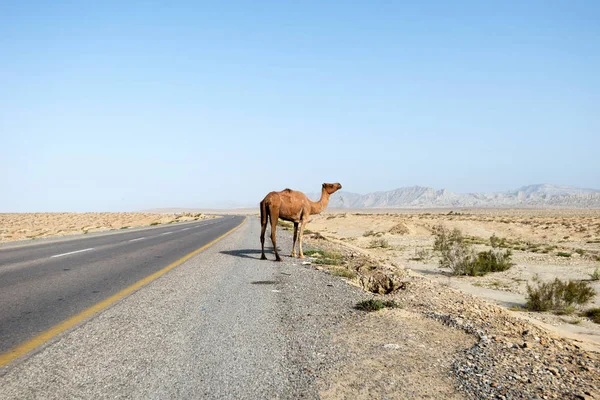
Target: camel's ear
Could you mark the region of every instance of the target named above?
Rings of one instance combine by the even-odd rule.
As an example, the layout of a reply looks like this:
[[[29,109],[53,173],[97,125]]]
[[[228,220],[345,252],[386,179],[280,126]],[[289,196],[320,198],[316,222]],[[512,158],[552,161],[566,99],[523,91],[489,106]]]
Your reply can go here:
[[[325,188],[327,184],[325,182],[324,184],[323,182],[322,187]]]

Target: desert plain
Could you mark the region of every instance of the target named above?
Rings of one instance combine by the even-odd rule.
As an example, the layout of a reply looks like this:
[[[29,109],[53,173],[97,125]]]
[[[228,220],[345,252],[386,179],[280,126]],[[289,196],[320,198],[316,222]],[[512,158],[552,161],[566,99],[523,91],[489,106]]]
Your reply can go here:
[[[589,281],[592,287],[600,294],[600,280],[590,279],[600,265],[600,210],[543,209],[433,209],[429,210],[333,210],[318,216],[313,216],[307,228],[346,246],[366,252],[386,262],[424,275],[443,284],[480,297],[513,310],[524,311],[528,284],[533,285],[535,280],[548,281],[555,279]],[[453,276],[448,269],[439,268],[439,255],[434,250],[434,228],[440,225],[460,231],[477,252],[491,249],[490,240],[492,236],[502,243],[501,248],[511,250],[513,266],[506,271],[490,273],[484,276]],[[526,313],[526,316],[548,323],[556,330],[573,333],[590,333],[589,338],[600,345],[600,325],[572,315],[557,316],[544,313]],[[600,307],[600,296],[595,296],[588,306]]]
[[[191,221],[216,217],[195,212],[177,213],[131,212],[114,213],[108,212],[100,212],[96,213],[0,213],[0,243],[12,242],[66,236],[105,232],[147,226]]]

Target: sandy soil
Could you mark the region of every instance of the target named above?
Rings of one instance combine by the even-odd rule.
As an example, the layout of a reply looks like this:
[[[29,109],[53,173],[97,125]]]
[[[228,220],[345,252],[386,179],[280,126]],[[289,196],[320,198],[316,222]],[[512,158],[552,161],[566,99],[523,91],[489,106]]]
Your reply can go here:
[[[147,213],[21,213],[19,214],[0,214],[0,243],[34,239],[82,234],[162,224],[190,221],[215,217],[197,213],[169,214]]]
[[[452,363],[461,356],[461,351],[472,346],[477,341],[464,332],[449,328],[418,313],[402,309],[385,309],[379,312],[367,314],[361,324],[357,326],[350,325],[342,328],[335,340],[348,347],[352,353],[352,362],[342,365],[328,376],[328,387],[320,392],[320,398],[325,399],[437,398],[442,399],[461,399],[466,397],[457,390],[450,372]],[[384,344],[381,335],[373,334],[385,326],[386,333]]]
[[[431,278],[445,285],[513,309],[524,306],[527,291],[526,287],[536,276],[545,281],[554,279],[589,280],[594,270],[600,266],[600,210],[477,210],[427,210],[421,211],[401,210],[394,212],[387,210],[352,212],[335,211],[312,217],[306,229],[317,232],[348,247],[370,254],[391,264],[405,267]],[[492,235],[506,239],[506,246],[512,249],[514,266],[507,271],[489,274],[483,277],[455,277],[439,267],[439,259],[432,250],[434,239],[431,229],[438,224],[460,229],[472,242],[476,250],[490,250],[489,239]],[[600,350],[600,325],[575,315],[567,316],[558,316],[548,313],[531,313],[520,311],[519,315],[570,338],[593,342]],[[600,281],[591,282],[598,294],[589,307],[600,307]],[[384,242],[388,247],[376,247]]]

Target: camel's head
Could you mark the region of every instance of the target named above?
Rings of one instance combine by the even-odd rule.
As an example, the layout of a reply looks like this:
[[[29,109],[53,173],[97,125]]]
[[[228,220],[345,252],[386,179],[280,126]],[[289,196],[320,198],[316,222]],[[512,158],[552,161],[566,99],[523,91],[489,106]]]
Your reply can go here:
[[[322,187],[328,194],[332,194],[342,188],[342,185],[339,183],[323,183]]]

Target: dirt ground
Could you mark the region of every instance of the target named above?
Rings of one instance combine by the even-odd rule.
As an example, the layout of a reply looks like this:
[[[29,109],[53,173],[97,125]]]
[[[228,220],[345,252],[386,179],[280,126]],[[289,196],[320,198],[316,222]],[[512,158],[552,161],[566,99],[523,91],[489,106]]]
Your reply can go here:
[[[336,337],[354,352],[353,362],[338,366],[324,381],[320,396],[327,398],[600,398],[600,326],[578,314],[564,315],[526,312],[521,307],[525,304],[526,286],[537,274],[541,280],[560,279],[587,280],[600,262],[600,210],[569,211],[561,210],[479,210],[366,213],[328,213],[312,217],[308,225],[307,246],[341,254],[340,265],[321,265],[318,256],[309,259],[315,267],[343,277],[350,284],[365,287],[365,276],[370,274],[392,276],[401,280],[400,288],[387,295],[373,294],[374,298],[395,299],[401,308],[368,313],[360,324],[353,324],[340,329]],[[476,249],[490,249],[489,236],[504,238],[504,246],[512,250],[515,265],[507,271],[480,277],[456,277],[439,268],[439,258],[433,251],[432,227],[439,224],[460,229]],[[587,307],[596,307],[600,304],[597,296]],[[600,294],[600,284],[589,281]]]
[[[164,214],[154,213],[22,213],[4,214],[0,213],[0,243],[51,237],[74,235],[91,233],[161,224],[165,224],[205,219],[214,217],[199,213]]]
[[[328,378],[328,387],[320,392],[321,399],[368,399],[401,398],[461,399],[465,396],[456,389],[451,372],[451,366],[462,350],[472,347],[476,340],[464,332],[449,328],[420,314],[403,309],[385,309],[376,313],[367,314],[362,323],[347,330],[342,329],[335,339],[348,347],[352,353],[352,363],[348,363],[335,370]],[[385,336],[373,334],[380,331],[383,326],[386,332]],[[443,343],[448,345],[439,346]]]
[[[600,210],[442,210],[369,213],[363,211],[359,213],[332,212],[312,217],[307,228],[346,245],[371,254],[393,264],[405,267],[466,293],[475,295],[503,306],[514,309],[524,306],[528,283],[532,284],[534,277],[548,282],[556,277],[565,280],[588,280],[595,269],[600,267]],[[477,250],[490,250],[489,239],[492,235],[505,240],[506,245],[513,253],[514,266],[507,271],[494,273],[481,277],[456,277],[439,267],[439,259],[432,250],[434,241],[431,228],[439,224],[458,229],[471,240]],[[521,312],[522,316],[572,338],[592,341],[600,347],[600,325],[576,316],[557,316],[547,313],[533,313]],[[600,307],[600,296],[595,297],[589,307]],[[600,294],[600,281],[591,282],[596,292]],[[377,247],[382,239],[389,247]]]

